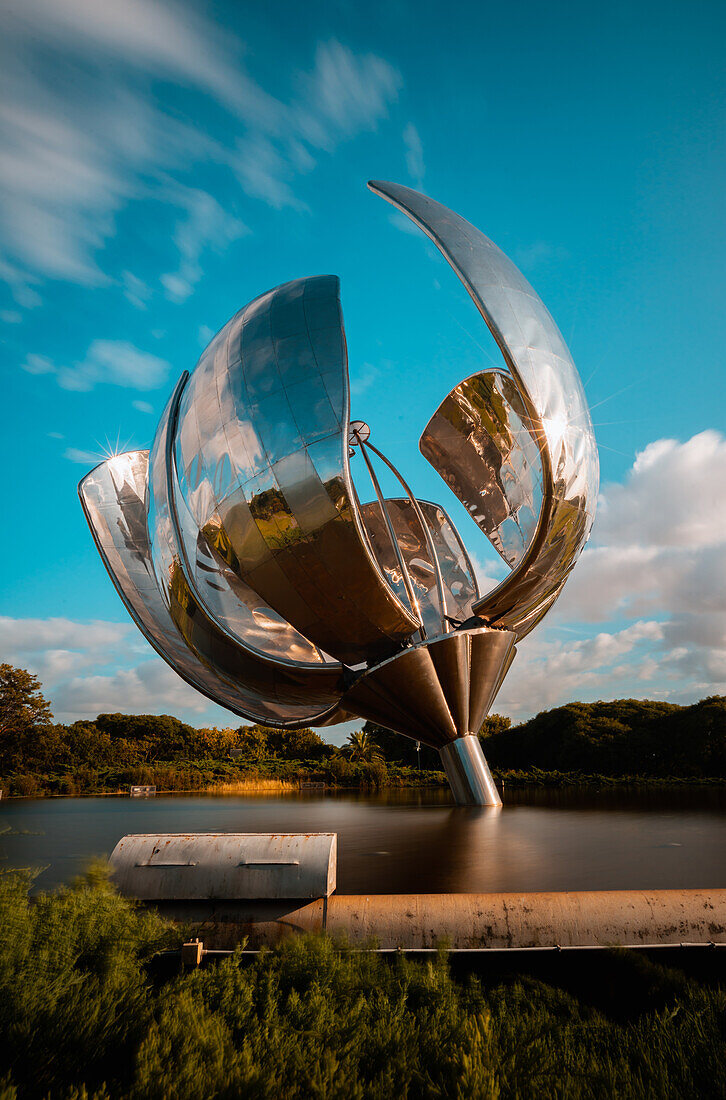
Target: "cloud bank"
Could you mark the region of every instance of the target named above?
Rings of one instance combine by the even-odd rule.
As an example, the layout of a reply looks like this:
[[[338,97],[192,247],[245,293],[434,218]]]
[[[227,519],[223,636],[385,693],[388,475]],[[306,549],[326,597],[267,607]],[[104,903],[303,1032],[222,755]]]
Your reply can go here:
[[[681,702],[726,692],[726,439],[717,431],[704,431],[682,443],[669,438],[655,441],[638,454],[624,482],[604,487],[592,538],[551,614],[522,645],[495,706],[517,717],[573,699],[612,698],[619,695],[650,696]]]

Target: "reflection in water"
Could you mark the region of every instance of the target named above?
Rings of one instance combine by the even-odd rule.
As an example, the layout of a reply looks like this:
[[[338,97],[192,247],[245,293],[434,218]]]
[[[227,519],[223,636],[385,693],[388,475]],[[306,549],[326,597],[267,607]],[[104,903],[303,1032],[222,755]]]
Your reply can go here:
[[[715,788],[666,789],[654,790],[563,790],[507,791],[503,808],[454,807],[446,790],[387,790],[377,794],[299,795],[274,797],[166,796],[154,799],[102,798],[2,801],[0,809],[0,845],[0,867],[36,865],[46,868],[38,878],[42,888],[73,878],[92,856],[107,855],[123,834],[145,832],[261,832],[336,831],[339,835],[338,893],[395,893],[723,887],[726,840],[726,790]]]

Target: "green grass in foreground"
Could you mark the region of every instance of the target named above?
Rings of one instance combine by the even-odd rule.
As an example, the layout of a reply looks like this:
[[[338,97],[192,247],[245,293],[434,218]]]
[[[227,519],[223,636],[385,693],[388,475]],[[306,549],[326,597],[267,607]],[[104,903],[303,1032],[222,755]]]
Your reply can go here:
[[[557,988],[527,978],[488,985],[453,980],[443,953],[434,962],[386,961],[319,938],[295,939],[249,963],[237,958],[163,982],[150,977],[145,965],[160,948],[179,944],[179,933],[154,914],[144,914],[116,895],[102,876],[90,875],[72,888],[28,902],[29,877],[13,872],[0,877],[0,1097],[50,1097],[61,1100],[100,1098],[329,1097],[439,1097],[720,1097],[726,1073],[726,999],[724,994],[633,956],[613,958],[613,967],[632,968],[632,988],[638,991],[624,1019],[612,1019]]]

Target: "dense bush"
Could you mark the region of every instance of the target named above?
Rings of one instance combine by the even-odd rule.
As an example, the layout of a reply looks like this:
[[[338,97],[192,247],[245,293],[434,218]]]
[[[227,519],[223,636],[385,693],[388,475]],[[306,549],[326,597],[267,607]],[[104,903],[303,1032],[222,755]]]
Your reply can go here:
[[[608,776],[640,775],[689,777],[726,777],[726,696],[707,698],[696,704],[684,707],[661,702],[630,700],[586,704],[576,703],[541,713],[519,726],[481,737],[484,751],[491,766],[500,769],[543,769],[548,771],[597,773]]]
[[[520,1097],[721,1097],[726,1068],[726,999],[723,993],[632,956],[613,956],[610,974],[631,989],[632,996],[612,998],[622,1011],[613,1016],[595,983],[587,983],[587,1003],[560,988],[527,978],[489,982],[453,980],[443,953],[427,964],[399,958],[393,963],[324,939],[296,938],[250,962],[237,955],[222,963],[162,981],[149,964],[156,951],[179,944],[181,934],[155,915],[145,915],[115,894],[101,877],[92,875],[72,888],[28,902],[26,877],[14,874],[0,877],[0,925],[4,933],[0,959],[0,1096],[6,1098],[209,1100],[245,1096],[261,1098]]]

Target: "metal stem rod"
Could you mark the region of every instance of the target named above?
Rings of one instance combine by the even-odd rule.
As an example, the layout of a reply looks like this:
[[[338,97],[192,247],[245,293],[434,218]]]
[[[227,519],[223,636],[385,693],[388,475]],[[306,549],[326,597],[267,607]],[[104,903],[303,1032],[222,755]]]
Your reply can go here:
[[[387,466],[396,477],[406,493],[422,528],[427,547],[434,567],[442,628],[443,633],[449,632],[449,624],[446,617],[447,612],[443,582],[439,559],[430,529],[420,506],[407,483],[396,467],[370,442],[366,441],[362,446],[370,448]]]
[[[409,601],[412,612],[416,615],[420,623],[419,630],[422,641],[427,637],[419,604],[416,597],[409,572],[401,552],[379,483],[358,431],[354,430],[354,434],[359,444],[361,452],[374,488],[395,556],[398,562],[404,585]]]

